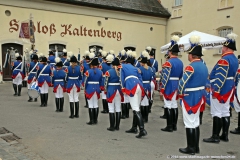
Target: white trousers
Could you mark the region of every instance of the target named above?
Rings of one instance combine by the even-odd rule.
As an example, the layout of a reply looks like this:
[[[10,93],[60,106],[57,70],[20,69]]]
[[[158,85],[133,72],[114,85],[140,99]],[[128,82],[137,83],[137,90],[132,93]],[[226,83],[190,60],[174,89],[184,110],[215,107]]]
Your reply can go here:
[[[199,107],[198,111],[194,114],[188,114],[185,108],[185,106],[183,102],[182,103],[182,109],[183,119],[185,127],[186,128],[194,128],[198,127],[200,123],[199,119],[200,109],[201,107]],[[202,99],[202,103],[199,105],[201,106],[204,102]]]
[[[153,100],[153,93],[155,89],[155,85],[153,81],[151,81],[151,100]]]
[[[141,106],[148,106],[149,105],[149,101],[146,95],[145,95],[141,102]],[[149,93],[147,90],[147,95]]]
[[[89,109],[90,108],[98,108],[98,98],[96,92],[95,92],[91,98],[92,99],[87,100],[88,102]]]
[[[220,118],[225,117],[229,117],[230,115],[229,111],[230,105],[230,99],[232,95],[232,93],[231,93],[227,101],[225,102],[227,103],[219,103],[218,99],[212,99],[212,95],[210,95],[211,110],[211,114],[213,118],[214,117],[216,116]]]
[[[142,93],[140,86],[138,85],[134,96],[132,97],[128,96],[129,101],[133,111],[135,110],[136,111],[140,111],[140,105],[141,101]]]
[[[176,96],[177,96],[177,92],[175,92],[172,98],[172,100],[169,100],[171,101],[165,99],[163,95],[164,103],[164,108],[170,108],[168,109],[174,108],[178,108]]]
[[[74,84],[70,92],[71,93],[68,93],[69,98],[69,102],[78,102],[79,101],[78,96],[79,98],[79,93],[77,92],[77,88],[75,84]]]
[[[48,93],[48,91],[49,87],[46,81],[45,80],[42,86],[43,87],[39,87],[41,95],[42,94]]]
[[[117,91],[115,96],[112,102],[113,103],[108,103],[109,113],[120,112],[121,112],[121,97],[119,91]]]
[[[32,80],[30,84],[27,83],[28,88],[29,90],[31,86],[34,81]]]
[[[236,112],[240,112],[240,104],[238,103],[236,95],[234,95],[234,101],[233,102],[234,108]]]
[[[13,84],[20,85],[22,85],[22,77],[21,73],[17,73],[19,74],[14,78],[16,79],[13,79]]]
[[[123,97],[124,95],[124,101],[120,103],[129,103],[129,99],[128,95],[124,94]]]
[[[58,85],[55,95],[55,98],[63,98],[63,87],[62,89],[61,85]]]
[[[105,95],[104,91],[102,91],[101,94],[102,99],[106,99],[106,93]]]

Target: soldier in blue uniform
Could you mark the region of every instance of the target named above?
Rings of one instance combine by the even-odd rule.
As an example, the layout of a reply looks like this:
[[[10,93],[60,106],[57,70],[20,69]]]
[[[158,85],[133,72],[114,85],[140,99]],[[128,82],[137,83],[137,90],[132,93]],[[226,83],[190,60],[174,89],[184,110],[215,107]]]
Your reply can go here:
[[[52,69],[53,68],[54,68],[55,63],[55,59],[54,52],[51,50],[49,50],[49,53],[48,62]]]
[[[108,55],[106,59],[108,63],[112,62],[112,68],[105,73],[105,79],[104,86],[107,98],[108,105],[109,109],[109,113],[110,127],[106,129],[110,131],[119,130],[120,121],[121,117],[121,101],[123,101],[123,94],[121,90],[119,75],[120,75],[118,67],[120,65],[120,61],[118,57],[114,58],[114,56],[110,54],[111,55]],[[116,119],[115,116],[115,111],[116,113]]]
[[[153,96],[154,90],[158,90],[156,88],[157,83],[156,82],[156,72],[155,68],[151,66],[150,61],[150,59],[147,60],[147,64],[152,70],[152,78],[150,86],[151,84],[151,96],[150,97],[153,103]],[[151,113],[152,103],[149,103],[149,113]]]
[[[126,131],[126,133],[138,133],[137,126],[139,126],[140,133],[135,137],[137,138],[141,138],[142,136],[146,136],[147,134],[146,130],[144,128],[144,124],[142,116],[140,110],[140,105],[141,101],[144,96],[144,91],[142,83],[141,70],[140,70],[134,66],[133,67],[134,61],[134,59],[132,55],[132,51],[127,51],[125,60],[126,64],[121,64],[121,66],[119,66],[120,70],[120,79],[122,90],[122,92],[128,96],[133,112],[133,118],[132,127],[131,129]]]
[[[183,65],[182,61],[178,58],[177,58],[179,50],[179,48],[177,42],[180,38],[177,36],[173,36],[171,41],[171,45],[168,49],[170,58],[169,59],[165,64],[165,68],[163,71],[162,87],[160,91],[163,95],[164,101],[164,105],[166,109],[167,121],[167,125],[166,127],[161,129],[163,131],[171,132],[177,130],[178,110],[177,99],[177,91],[178,87],[179,79],[181,79],[183,74]]]
[[[229,133],[236,134],[240,135],[240,102],[238,94],[239,93],[240,77],[240,66],[237,71],[237,73],[235,79],[236,93],[235,91],[234,99],[233,103],[235,111],[238,113],[238,127],[233,130],[229,131],[231,132]],[[240,65],[240,55],[238,55],[238,62]]]
[[[90,121],[86,124],[90,125],[97,124],[98,122],[98,112],[99,114],[98,100],[100,97],[101,88],[103,88],[103,86],[101,86],[102,82],[102,72],[98,67],[99,63],[98,58],[97,56],[96,58],[94,53],[90,53],[89,56],[90,60],[89,65],[90,63],[90,69],[85,72],[85,78],[84,82],[85,90],[85,94],[88,101],[89,113],[89,115]]]
[[[150,56],[150,61],[151,67],[154,67],[157,73],[158,71],[158,61],[154,59],[154,53],[151,47],[149,45],[146,49],[147,53],[148,52]]]
[[[67,73],[67,85],[66,90],[68,94],[69,98],[70,106],[70,114],[69,118],[79,118],[79,98],[80,86],[81,86],[80,82],[82,79],[81,70],[79,65],[76,64],[78,63],[77,59],[73,54],[70,58],[71,65],[64,71]],[[75,106],[75,116],[74,113],[74,104]]]
[[[63,69],[69,68],[67,67],[70,66],[70,63],[68,59],[67,58],[67,50],[65,49],[63,49],[63,58],[62,56],[61,60],[63,64]],[[71,53],[70,52],[70,54],[71,54]]]
[[[15,54],[16,61],[11,64],[12,66],[12,76],[13,84],[14,92],[15,92],[14,96],[21,96],[22,82],[25,76],[25,75],[24,71],[21,71],[22,63],[22,58],[20,54],[18,53]]]
[[[84,85],[85,76],[85,72],[89,69],[90,69],[90,67],[88,63],[90,59],[89,58],[89,54],[90,52],[89,51],[85,51],[84,58],[81,63],[81,70],[82,80],[82,84],[80,85]],[[83,107],[88,108],[88,102],[85,94],[85,99],[86,105]]]
[[[37,71],[37,67],[39,63],[38,62],[38,56],[35,54],[34,54],[31,59],[32,59],[32,63],[31,61],[29,65],[28,63],[29,70],[27,82],[28,84],[28,89],[30,89],[32,82],[33,84],[34,78],[35,76]],[[29,96],[29,98],[28,102],[32,102],[33,99]],[[37,98],[35,98],[34,100],[36,103],[37,99]]]
[[[202,55],[202,46],[199,44],[200,38],[199,36],[190,36],[191,47],[187,50],[188,54],[188,59],[191,63],[185,68],[184,73],[182,78],[179,82],[178,91],[180,99],[181,97],[181,102],[183,118],[184,123],[186,130],[187,144],[187,148],[180,148],[179,150],[181,153],[194,155],[196,153],[200,153],[199,146],[199,138],[200,134],[199,125],[200,125],[199,120],[199,115],[201,106],[204,102],[205,94],[205,86],[207,81],[208,73],[207,66],[202,63],[200,59]]]
[[[102,51],[102,56],[103,62],[99,65],[99,69],[103,72],[103,78],[101,86],[104,86],[105,74],[107,70],[111,69],[111,61],[109,64],[106,60],[106,58],[109,54],[113,54],[115,52],[111,50],[108,54],[106,51]],[[108,110],[108,104],[106,99],[106,95],[103,91],[101,94],[102,101],[103,111],[100,112],[102,113],[106,113],[110,112]]]
[[[238,61],[234,53],[236,49],[235,39],[237,35],[233,33],[227,35],[227,40],[223,44],[222,52],[222,56],[221,58],[214,67],[210,74],[210,79],[212,91],[212,96],[210,96],[211,106],[211,114],[213,118],[213,129],[212,136],[209,138],[203,139],[204,142],[215,143],[219,143],[220,141],[221,140],[227,142],[229,141],[228,136],[229,127],[230,123],[230,114],[229,112],[230,104],[233,100],[234,96],[235,85],[234,78],[237,72],[238,66]],[[219,138],[219,134],[221,130],[221,123],[222,125],[222,134]]]
[[[53,86],[53,91],[55,94],[55,100],[56,108],[56,112],[63,112],[64,98],[63,93],[64,93],[66,89],[65,88],[65,82],[66,74],[64,70],[63,69],[63,63],[59,57],[58,56],[55,60],[56,64],[55,63],[56,68],[53,72],[52,82]]]
[[[145,95],[141,102],[141,112],[143,119],[143,121],[147,123],[148,122],[149,106],[149,99],[151,99],[151,83],[153,76],[153,72],[152,68],[147,65],[147,63],[150,58],[149,53],[145,51],[143,51],[141,56],[139,60],[141,67],[139,67],[139,68],[141,72],[142,81],[143,85],[143,88],[148,95]]]
[[[102,51],[103,50],[99,49],[96,54],[97,54],[99,61],[100,65],[101,64],[103,60],[102,57]]]
[[[51,80],[52,72],[51,68],[48,64],[47,62],[47,58],[41,54],[41,59],[40,63],[37,67],[37,77],[38,85],[40,89],[40,94],[41,104],[40,106],[42,107],[47,106],[48,96],[48,90],[50,86],[52,86]]]

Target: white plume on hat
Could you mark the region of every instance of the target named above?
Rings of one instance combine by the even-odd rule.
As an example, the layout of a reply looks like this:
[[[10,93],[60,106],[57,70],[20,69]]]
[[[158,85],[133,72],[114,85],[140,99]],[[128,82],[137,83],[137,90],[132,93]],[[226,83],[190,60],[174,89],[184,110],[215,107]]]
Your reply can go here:
[[[137,57],[137,53],[135,51],[131,51],[133,52],[131,53],[132,57],[136,58]]]
[[[190,42],[193,44],[199,44],[201,38],[199,37],[201,36],[193,35],[190,37]]]
[[[30,52],[29,50],[29,54],[32,54],[33,53],[32,49]]]
[[[70,51],[66,54],[70,57],[74,56],[73,55],[73,52]]]
[[[92,59],[96,56],[95,55],[92,51],[90,54],[89,52],[89,58]]]
[[[122,51],[121,51],[122,56],[123,55],[127,52],[123,49]]]
[[[238,35],[234,33],[231,33],[227,35],[227,38],[233,41],[235,41],[235,40],[238,36]]]
[[[114,54],[114,50],[110,50],[109,52],[110,54]]]
[[[99,49],[99,52],[102,53],[102,49]]]
[[[145,48],[148,50],[151,51],[152,49],[153,48],[149,46]]]
[[[109,54],[106,58],[107,61],[109,62],[113,62],[114,58],[115,57],[111,54]]]
[[[126,53],[127,56],[130,57],[132,56],[132,50],[128,50]]]
[[[68,51],[64,48],[63,51],[65,53]]]
[[[62,60],[58,57],[56,57],[55,60],[56,63],[58,63]]]
[[[92,49],[91,47],[90,52],[94,52],[95,51],[93,47]]]
[[[15,53],[15,57],[19,57],[19,53]]]
[[[142,51],[142,57],[147,57],[145,58],[150,59],[150,56],[147,51],[143,50],[145,51]]]
[[[107,56],[107,52],[106,51],[102,51],[102,57],[106,57]]]
[[[42,52],[41,54],[40,52],[39,57],[43,57],[44,56]]]
[[[90,52],[89,51],[85,51],[85,54],[83,55],[88,56]]]
[[[173,35],[171,39],[172,40],[175,42],[178,42],[180,40],[179,36],[175,35]]]

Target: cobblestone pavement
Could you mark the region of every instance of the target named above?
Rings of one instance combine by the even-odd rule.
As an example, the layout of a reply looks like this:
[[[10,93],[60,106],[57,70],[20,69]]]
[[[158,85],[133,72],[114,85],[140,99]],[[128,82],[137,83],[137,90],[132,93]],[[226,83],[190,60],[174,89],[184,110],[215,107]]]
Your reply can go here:
[[[239,147],[240,135],[234,135],[229,133],[229,142],[221,142],[218,144],[209,144],[202,142],[202,138],[207,138],[211,136],[212,128],[212,121],[208,107],[203,116],[203,125],[200,126],[200,154],[197,154],[193,157],[179,153],[178,149],[186,146],[186,136],[183,122],[181,109],[179,109],[178,131],[170,133],[163,132],[159,129],[166,127],[166,121],[158,117],[163,114],[163,102],[159,100],[159,95],[156,91],[152,112],[149,116],[149,122],[144,126],[149,134],[141,139],[136,139],[134,134],[128,134],[124,132],[131,127],[132,121],[132,114],[130,110],[130,118],[121,120],[120,131],[110,132],[106,130],[109,125],[109,119],[108,114],[99,113],[99,121],[97,125],[90,126],[85,123],[89,121],[88,113],[88,109],[84,108],[85,102],[83,98],[83,90],[80,94],[80,118],[69,119],[69,103],[67,94],[65,94],[64,113],[55,113],[55,100],[52,92],[52,88],[49,89],[49,102],[47,107],[39,107],[40,102],[27,102],[27,89],[23,88],[21,97],[13,97],[12,83],[8,82],[0,85],[0,128],[3,127],[22,139],[8,143],[0,137],[0,158],[4,160],[14,160],[18,159],[23,160],[33,159],[40,160],[44,159],[49,160],[123,160],[147,160],[184,159],[217,159],[222,160],[233,159],[240,159]],[[231,122],[230,130],[234,129],[237,125],[237,115],[234,110]],[[102,109],[101,102],[99,99],[99,104],[100,112]]]

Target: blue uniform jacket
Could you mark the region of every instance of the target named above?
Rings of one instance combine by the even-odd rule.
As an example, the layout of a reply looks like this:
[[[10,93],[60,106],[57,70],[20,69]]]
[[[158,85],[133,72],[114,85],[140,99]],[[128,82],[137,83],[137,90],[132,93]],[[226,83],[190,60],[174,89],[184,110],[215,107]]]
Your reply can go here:
[[[121,64],[121,66],[119,66],[120,70],[120,80],[123,93],[124,93],[132,97],[134,96],[137,88],[137,85],[139,85],[142,91],[142,97],[144,97],[144,91],[142,83],[141,70],[134,66],[130,64]]]
[[[151,67],[147,67],[149,68],[147,69],[142,66],[139,68],[141,71],[141,75],[142,79],[143,87],[146,92],[148,91],[148,95],[150,98],[151,94],[151,82],[153,78],[153,71]]]
[[[74,66],[74,68],[71,66],[70,66],[65,70],[67,74],[67,85],[66,89],[67,93],[70,93],[71,90],[74,85],[74,83],[77,88],[77,92],[80,92],[80,84],[81,86],[80,82],[82,79],[80,68],[80,66],[76,65],[78,66]]]
[[[90,69],[90,65],[85,61],[87,60],[83,60],[83,62],[81,66],[82,82],[82,85],[84,83],[85,79],[85,72]]]
[[[105,75],[105,80],[104,84],[107,98],[107,100],[109,103],[113,103],[112,102],[117,92],[118,90],[121,96],[121,101],[123,102],[124,99],[122,91],[121,92],[120,80],[119,76],[117,74],[115,69],[112,68],[106,72]]]
[[[217,63],[214,67],[210,74],[210,78],[212,93],[213,96],[217,98],[220,103],[225,103],[231,97],[230,102],[234,101],[233,100],[234,94],[230,97],[231,93],[234,91],[235,87],[234,78],[236,74],[238,67],[238,61],[236,57],[233,53],[226,53],[222,55],[222,57]]]
[[[206,92],[205,90],[205,86],[207,82],[208,75],[208,71],[206,65],[201,62],[200,59],[195,59],[197,60],[192,61],[185,69],[183,76],[179,82],[178,93],[180,98],[182,98],[182,103],[184,103],[186,111],[189,113],[187,114],[194,114],[198,111],[201,106],[202,101],[205,101],[205,96]],[[193,90],[191,91],[186,91],[188,90]]]
[[[31,83],[33,79],[36,75],[37,71],[37,66],[39,65],[38,61],[37,63],[33,62],[30,62],[29,67],[28,83],[29,85]]]
[[[53,69],[55,64],[55,59],[56,57],[52,55],[51,54],[48,58],[48,62]]]
[[[158,61],[153,58],[150,58],[150,62],[151,66],[155,68],[156,72],[158,72]]]
[[[70,67],[70,63],[67,58],[61,58],[61,60],[63,63],[63,69],[66,69],[69,65]]]
[[[161,91],[160,91],[163,95],[166,100],[171,100],[175,92],[177,91],[178,87],[179,79],[181,79],[183,74],[183,65],[182,61],[178,58],[174,56],[172,56],[166,63],[165,61],[163,72]]]
[[[22,73],[21,70],[22,62],[18,60],[19,61],[15,61],[13,64],[12,69],[13,70],[12,75],[12,80],[13,78],[14,80],[19,73],[22,75],[22,79],[24,79],[25,75],[23,71]]]
[[[64,70],[63,69],[57,70],[57,69],[53,71],[52,83],[53,85],[53,91],[55,94],[59,85],[63,88],[63,92],[65,92],[66,88],[65,90],[65,82],[66,74]]]
[[[102,62],[99,66],[99,68],[102,72],[103,74],[102,79],[103,77],[101,86],[104,86],[105,76],[106,71],[107,71],[112,68],[110,63],[110,65],[109,66],[106,62]]]
[[[39,64],[37,67],[37,74],[38,86],[41,88],[45,81],[47,82],[48,86],[51,86],[51,80],[50,76],[52,75],[51,67],[48,65],[46,65],[46,68],[45,65],[43,64]],[[42,69],[43,71],[43,72],[41,74]],[[43,69],[45,66],[45,69],[43,70]]]
[[[101,88],[103,88],[103,86],[101,86],[102,82],[102,71],[97,68],[93,68],[88,70],[85,72],[85,94],[87,99],[91,99],[91,98],[95,92],[97,95],[99,100],[100,96]]]
[[[138,60],[135,59],[134,66],[138,68],[141,67],[141,66]]]

